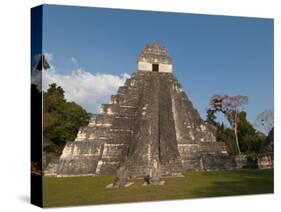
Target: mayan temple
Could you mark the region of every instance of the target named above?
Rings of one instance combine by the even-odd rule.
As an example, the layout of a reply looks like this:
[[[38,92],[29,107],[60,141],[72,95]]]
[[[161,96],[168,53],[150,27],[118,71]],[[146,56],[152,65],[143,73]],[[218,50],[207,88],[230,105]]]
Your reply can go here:
[[[227,169],[233,166],[232,162],[227,153],[225,143],[217,141],[214,135],[205,124],[189,99],[173,73],[173,65],[166,49],[155,43],[146,45],[138,60],[137,71],[119,88],[116,95],[112,95],[109,103],[101,106],[99,114],[93,115],[87,127],[80,127],[76,140],[66,145],[61,156],[58,164],[53,171],[57,176],[109,175],[117,175],[120,170],[126,173],[126,178],[142,177],[149,175],[156,179],[162,176],[177,176],[187,170],[208,170]]]

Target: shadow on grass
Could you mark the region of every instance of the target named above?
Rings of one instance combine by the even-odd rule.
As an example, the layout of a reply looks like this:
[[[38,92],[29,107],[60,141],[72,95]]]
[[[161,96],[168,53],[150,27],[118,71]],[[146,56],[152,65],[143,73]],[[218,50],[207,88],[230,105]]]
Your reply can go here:
[[[274,193],[274,187],[273,170],[263,170],[263,172],[258,172],[258,170],[242,170],[235,173],[231,173],[232,176],[227,179],[223,179],[219,176],[214,176],[214,173],[207,174],[208,172],[205,173],[206,177],[212,178],[217,177],[217,179],[213,179],[208,185],[203,187],[194,189],[192,192],[194,196],[199,197],[212,197],[225,196],[242,195],[261,194]]]

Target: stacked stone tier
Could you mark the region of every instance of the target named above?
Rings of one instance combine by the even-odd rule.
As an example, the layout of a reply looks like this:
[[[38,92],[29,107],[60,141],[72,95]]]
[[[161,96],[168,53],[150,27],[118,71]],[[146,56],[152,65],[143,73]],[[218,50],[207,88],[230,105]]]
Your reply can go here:
[[[111,96],[108,104],[103,104],[100,108],[99,114],[92,115],[88,125],[80,128],[75,141],[68,143],[64,149],[57,168],[57,176],[91,175],[115,175],[121,164],[125,164],[127,168],[129,177],[142,177],[150,173],[153,165],[153,161],[159,161],[160,165],[160,172],[162,176],[170,176],[177,175],[186,170],[199,170],[222,169],[232,167],[232,163],[228,156],[226,149],[225,144],[221,142],[217,142],[215,137],[205,124],[189,99],[178,81],[172,73],[161,73],[136,71],[118,90],[116,94]]]

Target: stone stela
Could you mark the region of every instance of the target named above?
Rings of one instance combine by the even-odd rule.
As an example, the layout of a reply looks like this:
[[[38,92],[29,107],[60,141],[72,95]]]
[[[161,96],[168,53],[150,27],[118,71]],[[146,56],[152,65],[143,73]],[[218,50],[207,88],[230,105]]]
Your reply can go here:
[[[100,113],[92,116],[88,125],[80,128],[75,141],[67,143],[57,165],[45,169],[45,175],[65,176],[110,175],[117,175],[118,180],[114,183],[118,186],[123,186],[128,178],[143,178],[149,175],[152,183],[159,183],[160,177],[169,176],[181,176],[183,171],[192,170],[210,170],[229,169],[234,167],[234,163],[227,153],[225,143],[217,141],[213,133],[205,124],[182,88],[180,84],[173,74],[172,60],[168,55],[167,49],[156,43],[146,45],[143,51],[138,57],[137,70],[118,90],[116,95],[112,95],[110,103],[101,105]]]

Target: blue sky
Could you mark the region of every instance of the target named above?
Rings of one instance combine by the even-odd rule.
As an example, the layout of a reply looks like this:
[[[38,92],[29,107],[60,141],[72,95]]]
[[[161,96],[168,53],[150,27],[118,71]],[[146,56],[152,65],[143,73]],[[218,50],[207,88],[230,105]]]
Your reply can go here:
[[[143,50],[145,44],[149,42],[158,42],[167,48],[169,53],[173,60],[174,74],[182,85],[188,96],[201,115],[205,119],[208,101],[213,94],[244,95],[248,96],[249,101],[245,109],[251,122],[254,122],[257,114],[267,109],[273,109],[273,19],[218,16],[140,11],[107,9],[84,7],[57,6],[45,5],[43,14],[43,52],[50,54],[50,62],[55,70],[50,80],[60,78],[57,82],[61,82],[69,93],[68,98],[78,102],[90,112],[96,112],[99,104],[108,99],[110,92],[114,92],[127,76],[125,73],[130,74],[136,71],[137,58],[139,53]],[[86,101],[82,99],[71,98],[71,91],[72,87],[90,78],[94,83],[87,81],[91,86],[79,91],[72,91],[76,94],[80,92],[87,96],[84,92],[89,92],[104,83],[104,90],[93,91],[94,95],[88,96],[93,100],[98,94],[96,101]],[[67,83],[62,82],[72,77],[76,79]],[[108,76],[111,80],[110,83],[105,83]],[[111,85],[110,89],[106,90]]]

